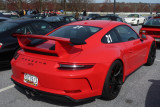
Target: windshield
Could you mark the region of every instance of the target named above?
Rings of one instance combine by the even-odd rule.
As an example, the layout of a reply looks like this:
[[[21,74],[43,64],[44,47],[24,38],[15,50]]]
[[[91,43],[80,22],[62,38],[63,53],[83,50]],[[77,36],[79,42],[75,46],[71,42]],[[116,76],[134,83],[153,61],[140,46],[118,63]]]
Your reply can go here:
[[[4,32],[13,28],[19,25],[15,24],[17,23],[4,22],[0,22],[0,33],[3,32]]]
[[[129,17],[138,18],[140,16],[137,14],[131,14],[126,17]]]
[[[52,22],[58,22],[63,21],[63,17],[48,17],[44,19],[44,20]]]
[[[160,18],[155,18],[157,19],[151,19],[147,21],[144,25],[151,26],[160,26]]]
[[[83,26],[75,25],[73,26],[65,26],[55,31],[48,36],[52,36],[58,37],[69,38],[73,38],[83,40],[85,40],[100,30],[101,30],[101,28],[89,26]]]

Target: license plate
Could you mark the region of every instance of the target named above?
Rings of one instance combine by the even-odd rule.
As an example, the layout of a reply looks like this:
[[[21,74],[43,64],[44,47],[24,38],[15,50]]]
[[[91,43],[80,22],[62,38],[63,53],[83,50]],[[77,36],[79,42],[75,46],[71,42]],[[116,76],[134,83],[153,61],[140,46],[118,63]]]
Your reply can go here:
[[[24,73],[24,82],[35,86],[38,86],[38,78],[35,76],[28,74]]]

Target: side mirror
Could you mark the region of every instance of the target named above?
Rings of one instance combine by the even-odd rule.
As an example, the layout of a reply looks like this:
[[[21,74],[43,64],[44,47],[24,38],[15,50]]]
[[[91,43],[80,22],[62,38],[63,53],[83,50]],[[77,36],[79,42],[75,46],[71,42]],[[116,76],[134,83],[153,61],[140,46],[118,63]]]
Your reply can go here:
[[[82,40],[75,38],[70,38],[70,42],[74,45],[82,45],[87,43],[83,40]]]
[[[140,38],[141,41],[146,40],[147,40],[147,37],[143,34],[141,35],[140,36],[141,40]]]

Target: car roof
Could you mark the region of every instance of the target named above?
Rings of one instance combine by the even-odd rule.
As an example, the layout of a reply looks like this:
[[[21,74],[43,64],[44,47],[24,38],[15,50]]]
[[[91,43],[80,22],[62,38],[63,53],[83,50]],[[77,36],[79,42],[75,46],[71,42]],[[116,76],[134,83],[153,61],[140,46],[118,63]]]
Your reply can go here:
[[[84,21],[81,21],[73,22],[69,24],[66,25],[78,25],[87,26],[91,26],[103,28],[108,26],[111,25],[116,25],[123,24],[125,23],[115,21],[105,20],[88,20]]]
[[[100,16],[96,18],[103,18],[107,17],[114,18],[121,18],[118,16]]]
[[[35,19],[30,18],[26,19],[28,18],[24,19],[18,18],[19,19],[15,19],[6,21],[3,22],[7,22],[21,24],[25,24],[35,22],[43,21],[45,20]]]
[[[10,18],[4,17],[0,17],[0,19],[12,20]]]

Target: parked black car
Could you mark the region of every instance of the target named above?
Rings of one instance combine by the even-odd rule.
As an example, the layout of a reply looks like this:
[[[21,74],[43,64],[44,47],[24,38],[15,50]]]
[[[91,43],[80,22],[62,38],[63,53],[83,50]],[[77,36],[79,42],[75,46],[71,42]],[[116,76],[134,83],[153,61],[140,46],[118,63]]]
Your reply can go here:
[[[2,17],[0,17],[0,22],[4,21],[11,20],[10,18]]]
[[[108,14],[105,16],[114,16],[119,17],[117,14]]]
[[[116,21],[123,22],[122,18],[115,16],[101,16],[95,19],[96,20],[109,20]]]
[[[27,15],[20,17],[25,19],[26,18],[28,18],[41,19],[45,18],[45,15],[43,14],[35,14],[37,15],[31,14],[33,15]]]
[[[99,14],[89,14],[86,19],[87,20],[93,20],[97,18],[97,17],[101,17],[100,16]]]
[[[57,28],[63,25],[73,22],[78,21],[72,16],[50,16],[52,17],[48,17],[44,18],[44,20],[52,24],[53,24],[53,27],[55,24],[56,28]]]
[[[0,17],[4,17],[14,19],[16,19],[20,17],[17,15],[5,15],[1,14]]]
[[[16,50],[19,49],[19,45],[17,39],[13,37],[12,36],[13,33],[30,34],[44,35],[48,33],[54,29],[54,27],[49,23],[43,20],[25,19],[19,19],[15,20],[11,20],[0,22],[0,68],[10,64],[10,60],[11,60]]]

